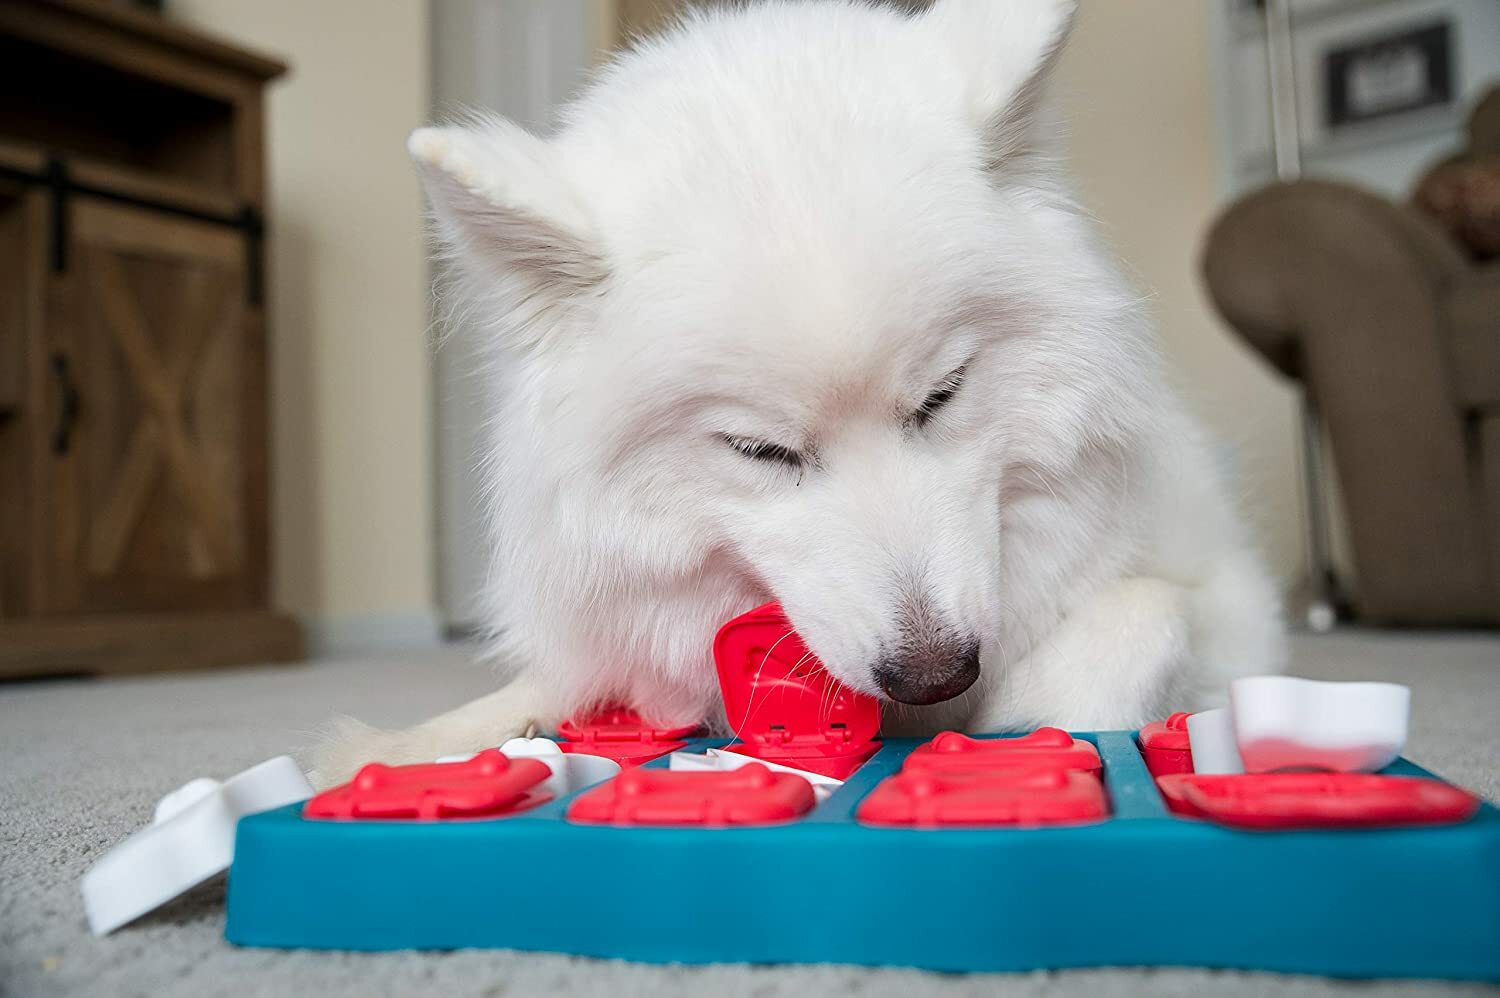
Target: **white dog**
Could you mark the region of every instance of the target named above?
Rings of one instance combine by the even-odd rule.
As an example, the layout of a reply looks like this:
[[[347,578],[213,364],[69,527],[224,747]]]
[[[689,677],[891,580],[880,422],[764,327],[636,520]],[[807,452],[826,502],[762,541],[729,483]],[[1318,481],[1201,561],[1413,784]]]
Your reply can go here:
[[[775,1],[700,12],[610,65],[545,141],[501,120],[416,131],[410,142],[480,335],[493,347],[487,477],[494,566],[487,601],[496,657],[513,671],[500,691],[402,732],[342,721],[316,761],[325,783],[370,760],[404,763],[487,746],[604,701],[628,701],[657,723],[722,722],[710,643],[723,621],[774,597],[826,668],[851,687],[886,699],[885,729],[1123,728],[1202,703],[1235,675],[1276,670],[1282,655],[1277,599],[1201,434],[1167,387],[1139,305],[1070,195],[1058,164],[1044,90],[1075,6],[1063,0],[943,0],[921,15],[845,0]]]

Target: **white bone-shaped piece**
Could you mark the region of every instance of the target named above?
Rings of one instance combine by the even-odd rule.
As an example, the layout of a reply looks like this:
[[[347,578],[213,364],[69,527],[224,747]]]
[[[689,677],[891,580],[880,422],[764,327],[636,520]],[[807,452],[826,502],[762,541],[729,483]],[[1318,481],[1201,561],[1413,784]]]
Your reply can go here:
[[[553,771],[553,778],[543,785],[551,788],[555,799],[577,790],[603,781],[617,775],[622,769],[618,762],[606,758],[579,753],[564,753],[554,740],[542,737],[528,738],[512,738],[500,746],[501,752],[510,758],[535,758],[547,764]]]
[[[221,783],[209,778],[198,778],[160,799],[151,824],[126,838],[97,861],[82,878],[82,895],[91,932],[103,936],[229,868],[232,863],[236,825],[241,817],[304,800],[314,791],[297,764],[289,756],[279,756],[244,771]]]
[[[799,775],[812,784],[816,798],[821,801],[835,789],[843,785],[843,781],[821,774],[814,773],[721,749],[710,748],[702,755],[685,752],[673,752],[669,758],[669,769],[673,771],[702,771],[719,772],[735,770],[751,763],[759,764],[773,771]]]
[[[1188,717],[1187,724],[1193,771],[1200,774],[1239,774],[1245,772],[1237,747],[1232,715],[1227,707],[1192,714]]]
[[[617,761],[582,753],[564,753],[555,741],[544,737],[524,738],[509,739],[499,747],[502,753],[511,759],[534,758],[546,764],[552,772],[551,776],[540,785],[539,789],[557,799],[583,788],[601,782],[618,774],[622,768]],[[474,757],[474,753],[439,757],[438,763],[464,762]]]
[[[1378,682],[1329,682],[1282,676],[1262,676],[1234,680],[1229,694],[1236,744],[1246,772],[1265,772],[1287,769],[1319,769],[1348,772],[1374,772],[1390,764],[1399,756],[1407,737],[1411,694],[1407,686]]]

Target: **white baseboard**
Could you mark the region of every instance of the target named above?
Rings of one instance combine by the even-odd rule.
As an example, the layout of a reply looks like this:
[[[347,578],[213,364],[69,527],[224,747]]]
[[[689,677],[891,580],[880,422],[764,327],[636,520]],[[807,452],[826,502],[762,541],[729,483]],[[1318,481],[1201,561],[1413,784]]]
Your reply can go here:
[[[305,622],[309,657],[314,658],[345,658],[357,655],[438,647],[444,640],[441,620],[434,610],[422,611],[363,614],[340,614],[308,617]]]

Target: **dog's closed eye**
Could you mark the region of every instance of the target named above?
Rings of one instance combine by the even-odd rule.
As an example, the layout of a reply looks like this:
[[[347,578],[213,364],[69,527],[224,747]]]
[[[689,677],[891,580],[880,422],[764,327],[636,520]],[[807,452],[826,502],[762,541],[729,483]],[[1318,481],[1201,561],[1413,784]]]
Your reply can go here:
[[[767,441],[744,438],[726,434],[721,438],[740,454],[752,459],[769,463],[780,464],[799,470],[803,468],[806,462],[804,455],[797,451],[782,445]]]
[[[967,363],[949,373],[929,394],[909,417],[912,424],[919,428],[924,426],[944,407],[953,399],[962,385],[967,367]]]

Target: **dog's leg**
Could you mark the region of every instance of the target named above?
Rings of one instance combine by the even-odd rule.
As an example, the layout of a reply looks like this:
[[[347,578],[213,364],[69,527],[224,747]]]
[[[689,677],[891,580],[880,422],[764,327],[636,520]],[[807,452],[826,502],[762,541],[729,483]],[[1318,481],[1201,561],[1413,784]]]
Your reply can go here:
[[[1190,709],[1196,705],[1179,702],[1179,698],[1193,695],[1192,593],[1180,585],[1152,578],[1131,578],[1115,582],[1075,609],[1021,660],[1010,664],[987,686],[985,701],[971,725],[978,731],[1015,731],[1046,724],[1077,730],[1101,730],[1137,727],[1173,709]]]
[[[367,762],[379,762],[395,765],[434,761],[440,756],[478,751],[524,734],[533,727],[540,731],[554,731],[562,718],[537,681],[523,672],[501,689],[410,728],[395,730],[378,729],[349,717],[337,718],[311,756],[313,771],[310,775],[315,786],[326,787],[345,781]]]

